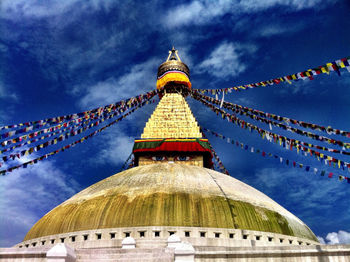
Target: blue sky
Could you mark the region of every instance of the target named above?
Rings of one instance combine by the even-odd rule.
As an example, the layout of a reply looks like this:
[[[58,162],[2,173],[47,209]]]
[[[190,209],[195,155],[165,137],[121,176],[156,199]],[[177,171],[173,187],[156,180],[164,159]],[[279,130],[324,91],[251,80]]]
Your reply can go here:
[[[78,112],[115,102],[155,88],[157,67],[166,59],[168,50],[175,44],[181,58],[191,68],[191,80],[194,88],[222,88],[257,82],[306,70],[350,55],[349,15],[350,5],[348,1],[303,0],[233,1],[139,1],[63,0],[59,1],[3,0],[0,5],[0,125],[19,123]],[[29,168],[15,171],[0,179],[0,246],[9,246],[21,241],[28,230],[39,218],[66,199],[88,186],[119,171],[131,151],[134,138],[140,136],[144,125],[154,108],[154,104],[137,111],[128,118],[88,141]],[[350,209],[348,193],[350,189],[348,184],[282,165],[278,161],[247,152],[209,135],[209,139],[231,175],[265,193],[305,222],[320,237],[327,243],[350,243]],[[349,131],[350,74],[343,69],[341,78],[335,73],[318,76],[313,81],[307,80],[233,93],[225,96],[225,100],[264,111],[296,119]],[[256,133],[251,133],[220,119],[198,102],[188,98],[190,106],[200,125],[255,147],[319,168],[328,169],[313,158],[302,156],[261,139]],[[338,174],[349,176],[349,172],[334,170]],[[273,132],[294,136],[274,128]],[[320,144],[304,137],[298,139]],[[39,151],[28,158],[39,156]],[[348,162],[348,157],[338,157]],[[337,137],[345,142],[349,139]]]

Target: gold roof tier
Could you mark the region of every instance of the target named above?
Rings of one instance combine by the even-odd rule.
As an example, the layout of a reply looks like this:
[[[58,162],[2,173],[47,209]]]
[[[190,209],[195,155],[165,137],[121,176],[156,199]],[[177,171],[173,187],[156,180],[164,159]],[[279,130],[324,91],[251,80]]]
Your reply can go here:
[[[182,95],[177,93],[166,93],[162,98],[147,123],[141,136],[141,138],[145,139],[152,138],[202,138],[201,132],[197,122],[192,113],[187,103]]]

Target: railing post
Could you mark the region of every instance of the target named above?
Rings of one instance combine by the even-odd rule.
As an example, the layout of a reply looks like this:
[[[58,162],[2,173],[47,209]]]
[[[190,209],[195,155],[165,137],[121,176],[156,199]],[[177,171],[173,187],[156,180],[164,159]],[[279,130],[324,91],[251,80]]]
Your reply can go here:
[[[49,250],[48,251],[46,254],[47,262],[75,262],[76,260],[76,255],[74,249],[62,243],[58,243],[60,244],[57,244]]]

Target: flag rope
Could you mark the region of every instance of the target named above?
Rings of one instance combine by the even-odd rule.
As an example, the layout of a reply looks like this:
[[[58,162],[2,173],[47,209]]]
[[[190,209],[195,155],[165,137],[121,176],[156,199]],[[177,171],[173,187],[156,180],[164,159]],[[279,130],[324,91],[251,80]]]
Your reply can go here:
[[[7,148],[0,150],[0,154],[7,152],[19,147],[29,144],[35,143],[39,141],[61,133],[64,133],[63,137],[64,136],[74,135],[75,131],[74,129],[82,125],[85,125],[97,119],[108,119],[112,118],[108,116],[110,116],[115,117],[113,116],[119,115],[124,112],[130,109],[132,107],[125,107],[127,108],[122,107],[117,110],[116,108],[102,114],[91,116],[89,116],[85,118],[79,118],[72,121],[76,123],[67,128],[65,128],[56,132],[50,132],[46,135],[39,138],[35,138],[27,141],[28,142],[23,143]],[[26,135],[25,140],[29,137],[31,138],[36,137],[42,133],[42,132],[38,131],[38,132],[32,134]],[[22,141],[22,139],[15,138],[17,139],[13,139],[9,142],[13,143],[17,143],[17,141]],[[63,125],[58,128],[60,128],[63,126],[69,126],[64,124]],[[136,105],[134,102],[132,105]],[[81,133],[80,131],[79,134]]]
[[[120,171],[121,172],[125,170],[126,170],[126,166],[128,166],[128,163],[131,158],[133,154],[134,153],[130,153],[130,154],[127,159],[124,163]]]
[[[76,122],[75,124],[68,127],[60,130],[56,132],[50,132],[48,133],[44,136],[38,137],[34,136],[32,137],[36,137],[23,143],[14,145],[0,150],[0,155],[4,153],[9,152],[17,148],[30,144],[34,144],[39,141],[53,136],[56,135],[64,133],[64,135],[73,131],[77,128],[90,123],[92,121],[101,118],[101,116],[95,116],[94,118],[90,118],[87,120],[82,120],[77,121],[79,119],[76,119]],[[17,143],[16,141],[13,141],[12,144]],[[109,115],[110,113],[106,114]]]
[[[100,114],[105,111],[110,111],[114,107],[118,108],[123,107],[129,105],[135,101],[140,101],[150,97],[157,93],[157,89],[149,92],[114,103],[100,107],[95,108],[87,111],[61,116],[43,119],[44,120],[39,120],[22,123],[4,126],[0,126],[0,130],[8,129],[21,128],[21,129],[11,131],[1,134],[0,138],[7,138],[18,134],[27,132],[37,128],[40,128],[48,124],[56,124],[60,123],[64,121],[73,120],[82,117],[86,117],[90,115],[96,114]]]
[[[28,165],[30,165],[38,163],[38,161],[41,161],[58,153],[75,146],[78,144],[88,140],[89,138],[94,136],[103,131],[107,128],[117,123],[132,113],[139,108],[142,107],[147,104],[155,102],[149,100],[159,92],[155,91],[152,96],[147,98],[148,99],[139,104],[134,108],[130,111],[103,127],[69,144],[56,150],[34,159],[16,166],[11,167],[7,169],[1,170],[0,171],[0,175],[5,175],[5,174],[13,171],[14,170],[21,168],[27,168]]]
[[[326,65],[319,66],[315,68],[289,75],[276,78],[270,80],[262,81],[255,83],[236,86],[227,88],[219,89],[193,89],[202,93],[210,93],[214,95],[222,92],[229,93],[233,91],[238,91],[256,88],[278,84],[282,82],[288,82],[289,84],[293,83],[290,81],[295,81],[308,79],[313,80],[315,76],[322,74],[330,74],[331,71],[335,71],[340,77],[340,69],[345,68],[350,72],[350,57],[339,59],[335,61],[324,64]]]
[[[319,141],[324,142],[335,145],[348,148],[350,149],[350,143],[341,141],[339,140],[332,139],[327,137],[315,134],[311,132],[304,131],[296,128],[291,127],[288,125],[286,125],[257,116],[240,110],[239,113],[249,117],[254,120],[270,125],[276,126],[285,130]],[[194,92],[194,96],[197,96],[202,99],[208,102],[219,105],[222,105],[223,107],[233,111],[236,113],[230,106],[227,106],[232,103],[223,102],[222,104],[220,100],[218,100],[198,93],[198,92]],[[350,152],[343,151],[331,149],[324,147],[326,149],[320,148],[322,147],[318,146],[319,148],[317,149],[325,150],[330,152],[343,154],[348,155],[350,155]],[[306,146],[309,146],[309,143],[305,143]],[[312,146],[310,143],[310,147],[314,147],[317,148],[316,146]]]
[[[218,167],[221,172],[225,174],[230,176],[229,172],[228,171],[223,164],[216,152],[209,141],[208,139],[208,144],[213,155],[216,161]],[[204,138],[206,138],[205,134],[200,126],[201,133],[202,133]]]
[[[20,153],[14,153],[7,156],[3,156],[2,158],[4,162],[6,162],[10,160],[15,160],[16,158],[20,158],[38,151],[43,148],[45,148],[49,146],[54,145],[67,139],[71,137],[73,137],[82,133],[92,128],[97,126],[105,121],[113,118],[116,116],[120,115],[120,111],[116,111],[108,114],[107,113],[105,117],[100,117],[91,118],[87,121],[82,122],[81,124],[88,124],[76,130],[71,129],[71,131],[47,141],[44,143],[26,149],[21,151]],[[95,119],[99,119],[100,118],[100,120],[91,123],[89,123]],[[0,162],[0,167],[4,164]]]
[[[324,132],[328,134],[333,134],[345,136],[350,138],[350,131],[346,131],[338,129],[333,128],[330,126],[326,127],[311,123],[306,122],[285,117],[280,116],[275,114],[268,113],[258,110],[243,106],[229,102],[225,101],[221,101],[217,99],[197,93],[199,96],[209,102],[216,104],[236,112],[237,113],[244,114],[248,116],[253,119],[256,117],[251,114],[257,115],[255,116],[260,117],[273,119],[278,121],[282,121],[288,124],[289,123],[300,126],[301,127],[319,131]],[[270,120],[261,119],[267,124],[272,123]]]
[[[281,146],[285,147],[281,142],[287,143],[287,148],[292,149],[293,147],[297,149],[298,153],[300,149],[304,151],[306,157],[309,154],[316,157],[320,162],[324,160],[325,165],[333,163],[333,165],[338,165],[338,168],[342,168],[347,167],[350,172],[350,163],[338,159],[324,154],[309,148],[306,148],[295,143],[298,140],[291,139],[284,136],[273,133],[258,127],[250,123],[245,121],[238,118],[234,115],[230,114],[219,108],[218,108],[202,99],[195,96],[191,96],[195,99],[201,102],[208,107],[214,112],[218,115],[220,113],[223,119],[227,119],[228,121],[233,123],[244,129],[249,128],[250,131],[255,130],[261,135],[264,140],[265,136],[269,142],[273,143],[273,140]]]
[[[326,175],[326,170],[320,170],[316,168],[312,167],[308,165],[305,165],[296,161],[291,161],[288,159],[279,156],[253,147],[233,139],[225,136],[214,131],[210,130],[206,128],[201,128],[205,131],[221,139],[230,144],[235,145],[243,150],[245,150],[251,153],[255,153],[259,154],[263,157],[267,157],[265,156],[276,158],[274,159],[279,159],[281,164],[285,161],[285,164],[289,166],[302,168],[305,167],[305,172],[309,172],[311,168],[315,174],[319,174],[318,173],[322,176]],[[350,177],[348,177],[341,175],[334,175],[334,173],[333,172],[329,172],[327,177],[332,178],[333,176],[337,176],[339,181],[344,181],[346,180],[350,185]]]

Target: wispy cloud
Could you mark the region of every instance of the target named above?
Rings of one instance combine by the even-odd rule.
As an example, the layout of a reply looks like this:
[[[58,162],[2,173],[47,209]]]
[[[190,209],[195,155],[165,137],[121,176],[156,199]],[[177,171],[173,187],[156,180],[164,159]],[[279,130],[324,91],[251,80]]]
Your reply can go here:
[[[9,89],[5,87],[5,86],[1,81],[0,79],[0,99],[11,99],[17,101],[18,99],[18,95],[14,92],[9,91]]]
[[[197,25],[214,23],[216,18],[229,14],[232,16],[236,16],[248,13],[253,13],[263,11],[275,7],[284,7],[286,11],[296,11],[311,8],[321,8],[333,1],[313,0],[290,0],[286,1],[282,0],[272,0],[258,1],[254,0],[238,1],[221,0],[217,1],[203,0],[196,0],[189,3],[181,4],[168,12],[165,17],[165,22],[168,27],[174,27],[192,24],[197,24]]]
[[[151,59],[146,62],[134,65],[127,73],[117,78],[111,78],[87,87],[83,86],[77,86],[72,90],[71,94],[81,97],[78,102],[81,108],[88,108],[113,103],[125,98],[140,94],[140,93],[149,91],[155,88],[156,79],[149,76],[155,75],[156,69],[159,63],[156,59]]]
[[[260,27],[262,28],[257,28],[257,30],[254,30],[254,34],[252,34],[253,36],[266,37],[270,37],[288,32],[289,33],[295,32],[302,29],[304,25],[300,23],[295,23],[291,25],[287,24],[279,23],[276,22],[275,24],[271,24]]]
[[[46,160],[25,169],[18,169],[0,178],[1,182],[0,187],[1,196],[0,201],[0,236],[0,247],[15,245],[18,239],[23,238],[25,234],[39,218],[54,207],[59,204],[78,191],[79,187],[75,181],[67,175],[52,161]],[[24,158],[20,161],[29,161]]]
[[[115,165],[119,165],[125,162],[132,151],[133,141],[134,143],[134,137],[127,135],[125,131],[119,127],[116,126],[108,131],[105,135],[103,140],[103,144],[98,154],[97,158],[95,158],[98,164],[102,164],[111,163]]]
[[[245,71],[247,66],[243,60],[244,55],[252,55],[257,49],[254,45],[244,45],[236,43],[232,43],[225,41],[217,46],[205,60],[200,63],[197,67],[198,72],[206,72],[218,77],[236,76]]]
[[[219,16],[223,15],[231,10],[232,5],[230,1],[223,0],[215,1],[211,1],[206,0],[202,1],[193,1],[187,4],[180,5],[173,9],[169,11],[165,18],[165,23],[166,21],[167,26],[171,27],[184,25],[189,24],[203,24],[207,23],[212,19]]]
[[[278,189],[282,185],[288,183],[292,181],[299,181],[299,183],[296,183],[288,192],[289,195],[285,197],[292,201],[299,202],[297,201],[304,202],[301,204],[307,206],[312,202],[316,201],[318,202],[322,199],[327,199],[325,198],[330,197],[335,200],[345,196],[346,192],[338,189],[342,185],[338,183],[327,183],[317,175],[319,179],[314,179],[315,176],[312,171],[308,172],[304,172],[303,170],[299,171],[299,169],[269,168],[265,168],[258,171],[256,175],[257,175],[257,180],[262,184],[269,190],[274,190]]]
[[[50,88],[70,89],[78,83],[87,86],[95,85],[94,81],[99,80],[101,85],[105,81],[110,84],[119,79],[118,75],[123,74],[128,64],[139,63],[140,54],[150,48],[149,34],[139,33],[146,31],[157,35],[154,29],[158,28],[157,21],[150,15],[156,7],[156,2],[141,4],[134,9],[132,1],[123,1],[119,3],[113,1],[101,0],[45,1],[45,2],[17,0],[11,1],[6,0],[2,5],[2,12],[0,12],[0,19],[3,18],[5,26],[0,28],[0,38],[13,52],[27,55],[40,72],[40,76],[45,76],[46,80],[51,84]],[[110,15],[110,24],[101,27],[100,16],[108,15],[112,8],[117,15]],[[6,17],[1,17],[4,12]],[[1,51],[4,46],[0,46]]]
[[[316,226],[322,220],[323,226],[332,225],[333,221],[324,221],[324,216],[333,217],[332,210],[334,203],[337,203],[338,217],[338,221],[348,221],[350,218],[350,207],[343,202],[343,200],[346,196],[346,192],[343,188],[345,184],[316,175],[312,171],[308,172],[299,169],[279,168],[266,168],[259,170],[256,174],[256,178],[255,182],[258,188],[262,189],[267,195],[278,196],[277,202],[291,211],[301,218],[309,218],[309,220],[305,222],[311,226]],[[289,187],[282,195],[280,192],[281,188],[285,188],[285,187]]]
[[[319,7],[320,3],[327,4],[332,1],[316,0],[286,0],[288,1],[282,0],[271,0],[259,1],[251,0],[248,0],[244,1],[239,1],[239,5],[238,5],[242,11],[247,12],[253,12],[262,11],[273,7],[280,6],[286,8],[286,11],[296,10],[300,10],[305,9]]]
[[[0,17],[2,16],[8,18],[19,19],[18,14],[20,14],[23,16],[38,17],[36,18],[48,17],[52,16],[59,15],[67,11],[73,6],[79,4],[79,9],[94,8],[95,10],[103,8],[107,9],[110,5],[111,1],[101,0],[62,0],[58,1],[52,0],[42,2],[42,1],[11,0],[10,0],[3,0],[1,3],[3,11],[0,13]]]

